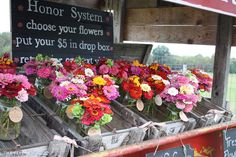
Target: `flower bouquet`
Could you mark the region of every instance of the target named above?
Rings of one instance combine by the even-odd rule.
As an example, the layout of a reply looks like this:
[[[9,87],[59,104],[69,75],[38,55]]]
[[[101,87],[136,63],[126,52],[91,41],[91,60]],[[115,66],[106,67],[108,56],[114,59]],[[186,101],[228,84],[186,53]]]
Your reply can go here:
[[[0,139],[3,140],[9,140],[14,139],[18,137],[20,133],[20,121],[22,120],[23,114],[20,108],[20,103],[22,102],[26,102],[28,99],[28,95],[36,95],[36,91],[33,85],[29,83],[27,78],[23,75],[7,74],[0,73]]]
[[[16,73],[16,66],[10,58],[10,55],[8,53],[4,53],[0,58],[0,73],[8,73],[12,74]]]
[[[190,70],[197,78],[199,83],[197,84],[199,84],[198,89],[202,96],[203,95],[204,97],[204,94],[211,91],[212,86],[212,82],[213,80],[211,76],[202,70],[200,69],[192,69]]]
[[[55,71],[61,68],[62,66],[62,65],[59,60],[55,59],[56,58],[51,58],[47,56],[44,56],[40,54],[38,54],[34,59],[26,63],[23,67],[25,70],[27,76],[35,79],[35,85],[38,91],[38,93],[44,94],[46,97],[50,98],[51,96],[49,92],[48,93],[48,88],[47,88],[50,84],[55,78],[56,76]]]
[[[186,113],[190,112],[197,104],[200,98],[200,96],[198,92],[198,81],[195,76],[190,73],[182,74],[184,73],[174,73],[168,76],[171,84],[168,84],[164,90],[160,95],[165,104],[167,105],[170,112],[169,116],[167,117],[171,120],[175,120],[180,118],[184,121],[188,121],[188,119],[185,114]]]
[[[61,70],[56,72],[56,76],[55,80],[51,83],[50,88],[52,95],[57,101],[60,107],[60,116],[64,118],[72,119],[78,124],[80,131],[87,131],[87,129],[92,128],[99,130],[101,125],[104,125],[108,123],[112,120],[112,112],[110,106],[111,100],[115,100],[119,95],[117,87],[112,79],[109,75],[96,75],[96,67],[87,63],[83,63],[83,65],[77,67],[77,69],[71,70]]]

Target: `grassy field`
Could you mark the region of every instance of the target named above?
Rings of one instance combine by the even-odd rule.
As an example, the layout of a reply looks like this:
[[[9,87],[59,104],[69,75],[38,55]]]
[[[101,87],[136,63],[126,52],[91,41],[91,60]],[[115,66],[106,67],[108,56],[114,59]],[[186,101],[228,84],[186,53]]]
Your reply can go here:
[[[236,114],[236,74],[230,74],[228,84],[227,99],[229,101],[231,110],[234,114],[235,116]]]

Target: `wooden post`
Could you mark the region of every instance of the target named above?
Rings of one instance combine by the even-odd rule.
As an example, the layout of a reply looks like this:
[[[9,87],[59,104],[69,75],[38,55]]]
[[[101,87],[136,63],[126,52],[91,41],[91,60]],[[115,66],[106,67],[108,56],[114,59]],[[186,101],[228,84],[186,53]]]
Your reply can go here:
[[[116,43],[123,42],[124,22],[125,6],[125,0],[113,0],[113,5],[114,15],[113,19],[114,35],[114,43]]]
[[[229,16],[223,15],[219,15],[218,20],[217,34],[216,43],[216,48],[215,53],[214,64],[213,83],[212,94],[211,98],[213,103],[219,106],[226,108],[226,102],[227,88],[229,71],[230,61],[230,55],[232,39],[233,18]]]

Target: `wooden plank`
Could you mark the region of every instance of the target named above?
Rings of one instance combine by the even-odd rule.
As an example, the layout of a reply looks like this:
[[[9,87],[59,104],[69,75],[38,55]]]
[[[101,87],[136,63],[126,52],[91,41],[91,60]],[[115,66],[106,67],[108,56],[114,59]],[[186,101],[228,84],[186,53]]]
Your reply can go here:
[[[119,59],[132,61],[133,60],[140,60],[138,61],[143,62],[145,60],[145,56],[150,49],[148,48],[152,47],[152,45],[144,44],[132,44],[124,43],[122,44],[114,44],[114,59]]]
[[[202,10],[190,8],[191,7],[166,7],[164,8],[158,8],[138,9],[127,9],[126,12],[126,17],[125,21],[126,25],[130,26],[131,25],[139,26],[150,25],[205,25],[217,25],[217,13],[210,12]]]
[[[114,0],[113,7],[114,13],[113,22],[113,26],[114,36],[113,34],[114,39],[114,43],[118,43],[123,41],[124,24],[125,12],[125,0]]]
[[[216,36],[216,27],[214,26],[128,26],[127,28],[126,26],[124,40],[133,41],[152,42],[173,43],[193,44],[214,45],[217,43],[215,42]],[[232,42],[235,47],[236,44],[236,27],[234,27],[234,32]]]
[[[102,3],[102,1],[100,0],[78,0],[80,1],[76,0],[48,0],[46,1],[61,3],[71,5],[79,6],[89,8],[93,8],[97,9],[101,7]]]
[[[212,26],[205,27],[185,26],[177,26],[179,27],[173,26],[129,26],[126,28],[125,35],[125,40],[134,41],[156,42],[171,43],[178,43],[199,44],[214,44],[216,35],[215,33],[216,31],[216,27]]]
[[[153,8],[157,7],[157,1],[159,0],[126,0],[126,8]]]
[[[228,80],[230,61],[230,55],[232,40],[232,36],[233,18],[225,15],[219,15],[217,33],[216,43],[216,47],[214,63],[213,83],[212,94],[211,98],[212,102],[219,106],[226,108],[226,100],[227,90]]]

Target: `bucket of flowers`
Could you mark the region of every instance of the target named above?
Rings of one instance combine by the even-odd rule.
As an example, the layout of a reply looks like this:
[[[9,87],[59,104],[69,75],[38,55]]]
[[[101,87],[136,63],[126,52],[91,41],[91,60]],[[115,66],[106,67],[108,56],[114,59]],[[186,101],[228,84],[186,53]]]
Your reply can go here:
[[[233,115],[231,111],[224,108],[220,107],[216,105],[208,98],[210,94],[212,86],[212,77],[204,71],[200,69],[190,69],[191,73],[195,75],[197,77],[198,83],[198,90],[202,97],[201,100],[202,98],[201,102],[198,102],[198,104],[189,114],[190,116],[195,118],[196,120],[197,118],[197,127],[203,127],[208,126],[219,123],[229,121],[232,119]]]
[[[0,140],[11,140],[17,138],[20,134],[20,129],[21,123],[20,123],[23,117],[23,113],[20,107],[22,102],[26,102],[28,100],[28,96],[31,95],[36,95],[36,91],[33,85],[29,83],[27,78],[23,75],[19,75],[6,73],[7,74],[1,73],[0,74]]]
[[[51,92],[53,96],[61,106],[61,117],[63,117],[63,112],[66,117],[75,121],[79,126],[77,130],[81,130],[79,132],[86,135],[92,131],[96,130],[100,133],[100,126],[104,125],[108,123],[112,120],[112,115],[113,113],[110,107],[111,101],[116,99],[119,95],[117,87],[112,79],[109,75],[96,75],[95,76],[96,72],[92,70],[93,66],[88,67],[88,65],[85,65],[73,71],[73,73],[67,73],[57,72],[56,78],[50,86]]]
[[[136,63],[131,66],[136,66],[131,73],[137,75],[129,75],[128,79],[123,81],[121,87],[127,94],[123,102],[123,104],[130,108],[141,116],[148,120],[159,123],[156,127],[160,130],[155,137],[165,135],[175,134],[191,129],[195,127],[196,123],[195,119],[186,116],[185,112],[190,112],[193,106],[196,106],[199,96],[197,89],[198,85],[196,77],[192,76],[185,76],[185,74],[177,73],[173,73],[168,66],[155,63],[147,67]],[[184,82],[180,82],[183,80]]]
[[[42,54],[38,54],[35,58],[27,62],[23,67],[27,76],[31,79],[29,80],[34,80],[35,86],[37,88],[38,94],[42,94],[46,97],[51,99],[51,95],[48,89],[48,87],[54,79],[55,79],[56,75],[55,71],[63,67],[62,66],[62,65],[58,59],[49,57],[47,56],[43,56]]]
[[[3,53],[1,57],[0,58],[0,73],[6,73],[15,74],[16,72],[16,66],[13,62],[11,58],[10,60],[10,56],[9,53]]]

